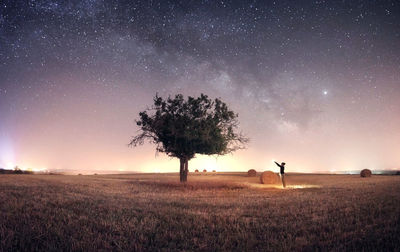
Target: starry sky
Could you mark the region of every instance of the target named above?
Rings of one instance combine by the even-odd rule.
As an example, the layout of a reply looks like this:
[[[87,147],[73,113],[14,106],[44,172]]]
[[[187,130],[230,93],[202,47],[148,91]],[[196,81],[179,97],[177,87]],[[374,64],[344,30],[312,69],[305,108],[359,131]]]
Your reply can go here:
[[[133,149],[126,146],[138,129],[134,122],[139,112],[150,106],[155,93],[165,97],[179,93],[196,96],[203,92],[212,98],[219,97],[239,114],[240,130],[251,139],[247,149],[222,157],[199,157],[189,162],[189,169],[215,169],[219,171],[276,170],[271,160],[286,161],[288,171],[307,172],[340,171],[364,169],[399,169],[400,163],[400,1],[347,0],[335,1],[204,1],[52,0],[1,0],[0,5],[0,167],[11,168],[17,165],[24,169],[81,171],[125,171],[162,172],[178,170],[179,162],[162,154],[155,155],[155,147],[149,144]]]

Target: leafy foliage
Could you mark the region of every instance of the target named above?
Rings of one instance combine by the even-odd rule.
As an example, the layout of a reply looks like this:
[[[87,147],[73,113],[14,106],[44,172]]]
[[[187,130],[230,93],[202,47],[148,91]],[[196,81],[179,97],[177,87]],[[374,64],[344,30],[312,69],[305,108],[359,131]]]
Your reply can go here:
[[[244,144],[249,140],[241,134],[236,132],[238,126],[237,115],[227,107],[227,105],[218,98],[214,100],[209,99],[207,95],[201,94],[199,98],[189,97],[186,101],[181,93],[172,98],[170,97],[165,100],[157,95],[154,98],[154,103],[153,107],[144,111],[139,113],[140,119],[136,122],[140,129],[141,133],[133,138],[130,143],[131,146],[136,146],[144,143],[146,139],[156,144],[158,152],[163,152],[172,157],[189,160],[194,157],[196,153],[200,154],[213,155],[213,154],[222,155],[244,148]]]

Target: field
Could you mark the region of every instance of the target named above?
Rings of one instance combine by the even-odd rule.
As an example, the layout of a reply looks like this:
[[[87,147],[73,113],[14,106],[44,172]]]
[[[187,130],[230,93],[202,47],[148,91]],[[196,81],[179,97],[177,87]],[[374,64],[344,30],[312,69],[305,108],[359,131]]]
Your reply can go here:
[[[58,250],[90,251],[97,250],[137,251],[182,250],[274,251],[309,250],[361,250],[400,251],[400,176],[374,176],[370,178],[361,178],[355,175],[309,175],[287,174],[288,188],[283,189],[279,186],[266,186],[259,184],[258,178],[248,178],[244,173],[218,174],[189,174],[187,185],[181,185],[176,174],[99,175],[83,176],[49,175],[0,175],[0,251],[31,250],[51,251]]]

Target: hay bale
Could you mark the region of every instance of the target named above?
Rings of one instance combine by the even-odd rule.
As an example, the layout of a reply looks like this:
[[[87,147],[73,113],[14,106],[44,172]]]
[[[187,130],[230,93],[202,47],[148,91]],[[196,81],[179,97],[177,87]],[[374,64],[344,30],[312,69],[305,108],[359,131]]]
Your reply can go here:
[[[198,173],[200,171],[197,169],[193,172]]]
[[[367,169],[363,169],[360,173],[360,176],[363,177],[371,177],[372,173],[371,170]]]
[[[216,170],[212,170],[213,173],[216,173]]]
[[[248,170],[248,174],[247,172],[248,177],[255,177],[257,174],[256,170],[252,169]]]
[[[260,182],[263,184],[277,184],[281,183],[280,178],[278,174],[271,171],[265,171],[261,174],[260,178]]]
[[[203,173],[206,173],[208,171],[205,169],[204,168]]]

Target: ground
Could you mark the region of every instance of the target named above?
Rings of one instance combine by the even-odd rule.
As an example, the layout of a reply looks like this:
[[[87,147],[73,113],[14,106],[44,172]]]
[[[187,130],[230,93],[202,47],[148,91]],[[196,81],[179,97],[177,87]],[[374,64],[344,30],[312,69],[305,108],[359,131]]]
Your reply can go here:
[[[245,173],[210,173],[205,174],[190,174],[186,185],[179,184],[178,174],[94,175],[89,176],[43,175],[0,175],[0,251],[31,250],[75,250],[88,251],[99,250],[142,251],[175,250],[283,251],[296,250],[376,250],[385,251],[400,250],[400,176],[374,176],[370,178],[361,178],[355,175],[311,175],[287,174],[288,188],[260,185],[258,177],[248,178]]]

